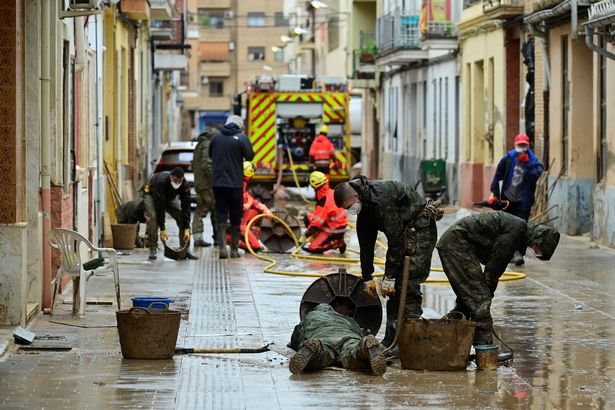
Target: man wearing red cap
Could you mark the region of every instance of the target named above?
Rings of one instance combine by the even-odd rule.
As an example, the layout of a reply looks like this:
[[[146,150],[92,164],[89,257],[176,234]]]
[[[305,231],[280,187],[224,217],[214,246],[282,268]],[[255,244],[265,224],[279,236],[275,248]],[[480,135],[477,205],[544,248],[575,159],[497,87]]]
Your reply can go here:
[[[531,208],[535,201],[535,195],[536,182],[545,169],[533,152],[529,149],[530,141],[526,134],[520,133],[515,138],[515,149],[508,152],[499,162],[491,186],[492,195],[488,202],[493,203],[499,199],[509,201],[510,205],[505,211],[527,221],[531,212]],[[518,250],[514,256],[512,262],[519,266],[524,264],[523,257],[524,250]],[[500,189],[500,180],[502,184]]]

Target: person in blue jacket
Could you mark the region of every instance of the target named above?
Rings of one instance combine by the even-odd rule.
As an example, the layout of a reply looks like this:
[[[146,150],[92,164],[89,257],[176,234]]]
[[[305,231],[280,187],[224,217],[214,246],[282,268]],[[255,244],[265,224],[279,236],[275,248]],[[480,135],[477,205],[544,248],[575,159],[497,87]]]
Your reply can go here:
[[[532,207],[535,201],[535,192],[537,180],[543,172],[544,168],[530,147],[530,141],[526,134],[520,133],[515,138],[515,149],[510,151],[500,160],[491,184],[492,196],[488,199],[490,204],[498,200],[509,201],[509,206],[504,211],[528,221]],[[518,266],[524,265],[523,257],[525,250],[518,250],[514,255],[511,262]],[[500,188],[500,180],[502,183]]]

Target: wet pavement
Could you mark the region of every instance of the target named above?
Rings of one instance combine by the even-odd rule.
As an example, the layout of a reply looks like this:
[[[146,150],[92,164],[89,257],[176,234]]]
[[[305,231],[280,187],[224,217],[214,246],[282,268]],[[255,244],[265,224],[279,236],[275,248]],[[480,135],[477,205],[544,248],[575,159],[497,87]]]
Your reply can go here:
[[[58,303],[54,316],[40,315],[30,327],[39,337],[34,344],[66,350],[23,351],[14,346],[0,360],[0,408],[232,408],[400,408],[415,407],[438,408],[615,408],[615,282],[615,251],[594,245],[585,238],[562,238],[553,260],[546,263],[527,257],[525,268],[515,269],[529,275],[524,280],[500,283],[492,308],[496,329],[515,352],[515,365],[494,371],[432,372],[404,371],[396,361],[382,378],[335,368],[293,377],[286,368],[290,351],[285,346],[299,317],[299,303],[304,291],[314,279],[263,274],[264,263],[251,256],[220,262],[211,248],[199,250],[200,260],[176,262],[162,259],[149,264],[146,252],[138,250],[121,257],[120,267],[124,308],[133,296],[161,296],[175,298],[174,308],[183,311],[178,347],[258,347],[270,342],[272,351],[262,354],[176,355],[171,361],[122,360],[115,324],[114,305],[88,305],[86,319],[71,319],[71,305]],[[453,306],[454,296],[449,286],[425,285],[425,315],[438,317]],[[320,262],[293,259],[286,255],[273,255],[288,271],[335,272],[338,266]],[[113,300],[112,277],[92,277],[88,287],[89,296],[99,301]],[[448,213],[438,226],[441,233],[456,217]],[[433,266],[440,266],[436,255]]]

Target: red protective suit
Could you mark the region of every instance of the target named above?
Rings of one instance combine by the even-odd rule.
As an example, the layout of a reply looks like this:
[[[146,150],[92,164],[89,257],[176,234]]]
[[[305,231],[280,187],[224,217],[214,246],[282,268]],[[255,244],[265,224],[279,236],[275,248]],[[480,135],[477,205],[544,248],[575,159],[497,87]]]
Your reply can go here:
[[[252,196],[247,190],[248,181],[244,180],[243,203],[243,214],[240,227],[241,231],[241,237],[239,246],[246,251],[247,247],[244,241],[246,228],[250,220],[261,213],[271,213],[267,206],[252,197]],[[254,225],[253,225],[250,232],[248,233],[248,237],[251,246],[254,251],[257,251],[261,249],[261,245],[258,238],[260,234],[260,228]],[[227,243],[230,243],[230,233],[227,236]]]
[[[306,236],[310,235],[313,238],[306,250],[309,252],[320,253],[330,249],[339,249],[342,253],[346,250],[346,245],[344,241],[344,232],[346,231],[347,219],[346,209],[336,207],[334,199],[334,192],[327,183],[316,191],[316,199],[315,212],[306,214],[309,224],[306,231]]]
[[[314,162],[317,169],[326,174],[329,172],[330,165],[335,159],[335,147],[325,134],[319,134],[310,145],[309,156]]]

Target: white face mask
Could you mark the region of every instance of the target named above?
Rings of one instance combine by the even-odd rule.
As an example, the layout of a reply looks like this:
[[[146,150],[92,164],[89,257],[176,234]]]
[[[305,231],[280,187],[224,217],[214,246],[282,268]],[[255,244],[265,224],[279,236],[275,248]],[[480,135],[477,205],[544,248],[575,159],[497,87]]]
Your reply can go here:
[[[528,148],[517,146],[516,145],[515,150],[518,153],[522,153],[527,151],[528,149]]]
[[[171,181],[171,184],[174,190],[175,188],[175,190],[178,189],[181,185],[181,183],[177,183],[173,181]]]
[[[351,206],[346,210],[352,215],[356,215],[360,213],[362,206],[361,202],[359,201],[357,201]]]

